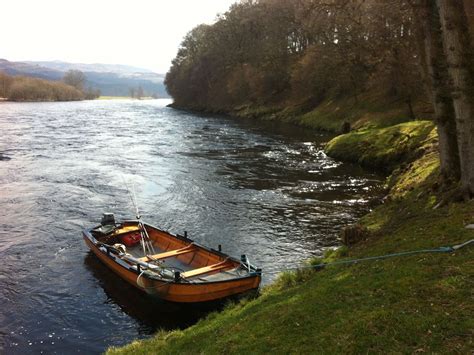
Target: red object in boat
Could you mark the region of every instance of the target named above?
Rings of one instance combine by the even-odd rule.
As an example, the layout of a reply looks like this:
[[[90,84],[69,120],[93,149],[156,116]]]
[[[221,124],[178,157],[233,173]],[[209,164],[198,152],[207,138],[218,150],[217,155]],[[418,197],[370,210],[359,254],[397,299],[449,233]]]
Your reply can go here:
[[[121,237],[121,240],[123,244],[127,247],[133,247],[140,243],[141,235],[138,233],[134,234],[128,234]]]

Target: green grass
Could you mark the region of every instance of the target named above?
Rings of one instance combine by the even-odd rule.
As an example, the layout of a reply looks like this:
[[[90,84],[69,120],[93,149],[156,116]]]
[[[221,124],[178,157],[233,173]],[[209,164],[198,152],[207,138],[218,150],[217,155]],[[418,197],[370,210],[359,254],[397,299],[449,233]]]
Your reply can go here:
[[[396,125],[410,120],[406,104],[397,100],[387,98],[382,93],[378,93],[373,90],[363,94],[356,100],[352,98],[327,99],[312,109],[289,102],[276,105],[245,105],[229,110],[232,116],[247,118],[258,118],[268,120],[278,120],[306,127],[313,129],[339,133],[344,122],[348,122],[353,129],[359,129],[381,128]],[[412,104],[417,119],[429,119],[431,115],[430,110],[424,102],[419,101]]]
[[[355,131],[342,135],[336,137],[329,142],[325,149],[328,155],[340,160],[356,162],[367,167],[378,168],[390,172],[402,162],[410,162],[431,148],[433,144],[437,139],[435,127],[431,121],[412,121],[384,128],[372,128]]]
[[[409,121],[410,119],[407,106],[399,101],[389,100],[379,93],[373,92],[368,92],[360,96],[357,101],[353,98],[344,98],[336,100],[327,100],[311,111],[295,118],[295,121],[302,125],[315,129],[324,130],[335,132],[340,132],[343,123],[346,122],[350,123],[353,129],[360,129],[379,128],[386,127]],[[419,118],[429,118],[429,114],[423,102],[415,102],[414,107],[415,115]]]
[[[109,349],[109,354],[189,354],[289,353],[471,353],[473,348],[474,310],[473,294],[474,284],[474,249],[472,246],[450,254],[425,254],[361,263],[351,266],[330,266],[320,271],[301,271],[284,274],[257,299],[228,307],[222,312],[212,314],[197,324],[182,331],[160,332],[153,338],[134,342],[122,348]],[[389,202],[380,206],[362,219],[361,223],[369,229],[371,237],[349,249],[345,247],[327,253],[326,261],[363,257],[456,244],[474,238],[474,231],[463,228],[467,223],[474,223],[474,203],[453,204],[437,209],[432,209],[437,199],[431,190],[437,178],[438,165],[436,154],[432,151],[398,171],[391,180]],[[322,260],[311,260],[314,265]]]

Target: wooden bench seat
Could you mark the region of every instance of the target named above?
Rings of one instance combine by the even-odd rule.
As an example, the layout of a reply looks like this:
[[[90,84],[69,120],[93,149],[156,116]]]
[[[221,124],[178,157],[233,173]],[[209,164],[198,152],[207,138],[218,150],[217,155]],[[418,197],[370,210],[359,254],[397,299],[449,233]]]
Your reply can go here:
[[[161,253],[153,255],[148,255],[139,259],[139,260],[147,262],[148,261],[155,261],[177,256],[188,253],[193,252],[197,249],[196,248],[192,243],[186,246],[186,247]]]
[[[133,225],[131,226],[125,226],[121,228],[114,230],[113,234],[111,235],[116,236],[123,234],[129,233],[131,232],[140,231],[140,227],[138,226]]]
[[[230,261],[226,258],[224,261],[214,264],[210,265],[200,268],[188,271],[181,273],[181,277],[185,278],[189,278],[200,275],[220,270],[232,267],[234,266],[234,263]]]

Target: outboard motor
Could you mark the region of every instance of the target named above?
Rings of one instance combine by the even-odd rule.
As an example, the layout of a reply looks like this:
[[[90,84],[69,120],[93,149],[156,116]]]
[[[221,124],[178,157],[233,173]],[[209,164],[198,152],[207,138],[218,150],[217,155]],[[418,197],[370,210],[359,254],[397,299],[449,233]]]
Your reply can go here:
[[[109,225],[115,226],[115,221],[114,214],[112,213],[104,213],[101,220],[101,225],[104,226],[111,226]]]

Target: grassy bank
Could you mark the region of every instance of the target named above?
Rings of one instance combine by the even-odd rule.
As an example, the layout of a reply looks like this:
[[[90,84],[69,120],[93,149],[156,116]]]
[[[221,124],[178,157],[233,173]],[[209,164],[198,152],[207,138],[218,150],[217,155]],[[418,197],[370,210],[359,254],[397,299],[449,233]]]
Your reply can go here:
[[[415,119],[430,119],[432,114],[429,105],[421,101],[413,102],[411,113],[407,104],[390,98],[373,91],[369,91],[356,98],[327,99],[315,107],[311,108],[306,105],[287,104],[283,107],[277,106],[266,106],[246,105],[229,109],[224,112],[234,116],[244,118],[258,118],[268,120],[278,120],[317,130],[321,130],[338,133],[340,132],[344,124],[349,124],[353,130],[387,127]]]
[[[373,90],[364,93],[357,98],[329,98],[315,106],[307,104],[298,104],[291,102],[275,105],[266,104],[262,105],[252,104],[216,109],[208,107],[192,106],[183,106],[173,101],[170,107],[201,113],[218,114],[226,114],[237,118],[254,119],[259,119],[271,121],[280,121],[320,131],[341,133],[344,125],[349,125],[351,129],[356,130],[389,127],[397,124],[415,120],[430,120],[433,114],[430,105],[426,102],[419,100],[413,102],[410,109],[407,103],[386,96]]]
[[[411,162],[425,153],[433,149],[437,139],[436,129],[434,125],[431,121],[412,121],[380,129],[374,128],[369,128],[356,131],[338,136],[330,141],[326,147],[326,153],[330,156],[340,160],[355,162],[367,167],[374,168],[390,172],[403,163]]]
[[[230,306],[222,312],[213,314],[191,327],[182,331],[162,332],[148,340],[134,342],[126,347],[108,350],[110,354],[181,353],[264,353],[270,351],[281,353],[413,353],[424,352],[447,353],[467,353],[473,350],[474,308],[472,295],[474,275],[473,246],[448,254],[422,254],[361,263],[350,266],[329,266],[320,271],[300,271],[284,274],[257,299]],[[388,181],[389,192],[387,202],[362,219],[363,240],[354,246],[327,253],[325,261],[342,260],[457,244],[474,238],[474,231],[464,228],[467,224],[474,223],[474,202],[454,204],[434,209],[439,198],[437,189],[438,157],[433,145],[436,138],[430,122],[413,122],[384,129],[365,130],[337,138],[328,144],[328,150],[357,158],[362,163],[374,160],[393,167],[404,161]]]

